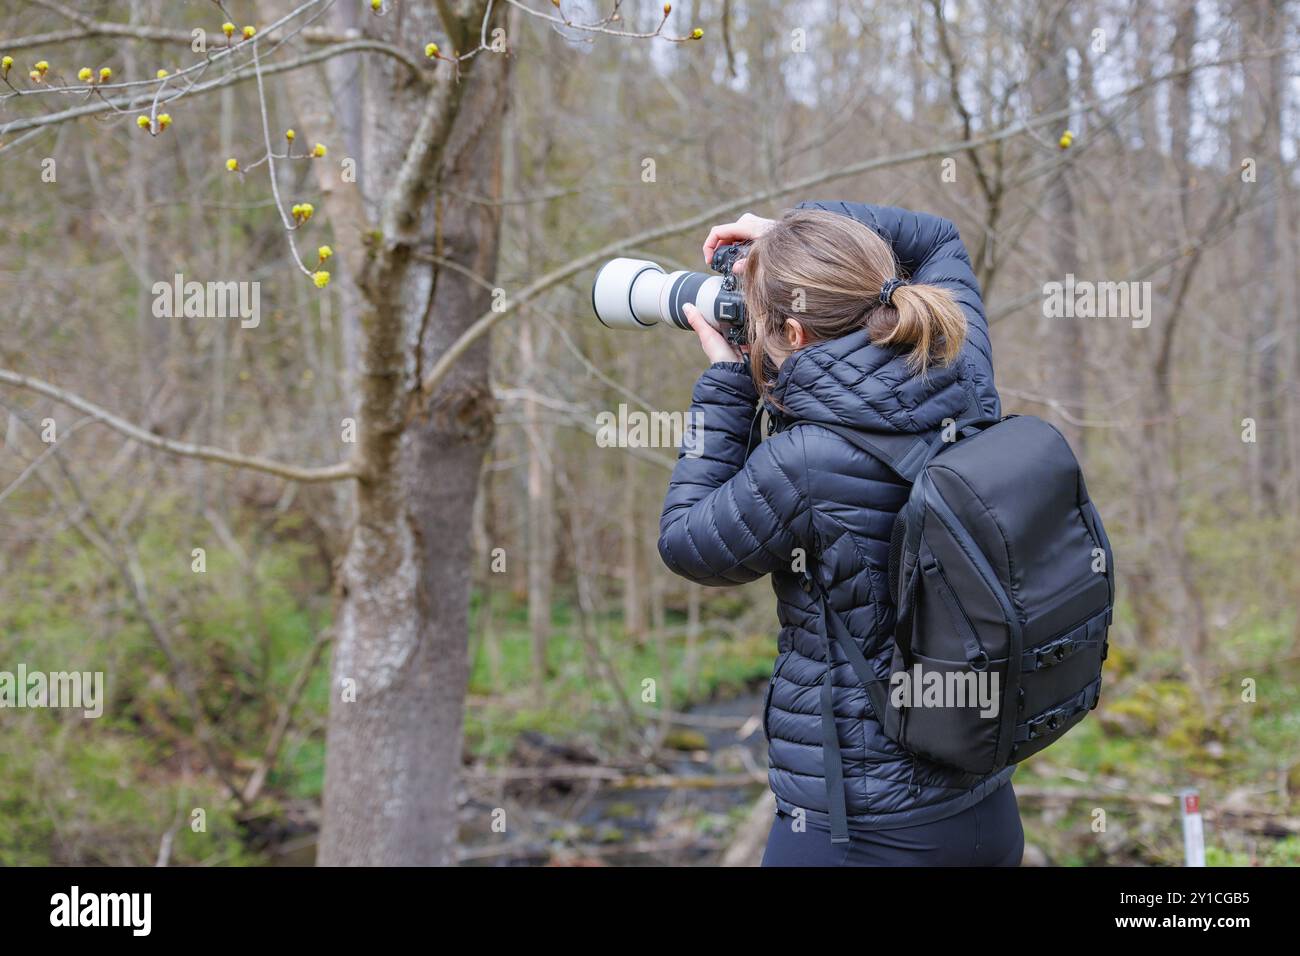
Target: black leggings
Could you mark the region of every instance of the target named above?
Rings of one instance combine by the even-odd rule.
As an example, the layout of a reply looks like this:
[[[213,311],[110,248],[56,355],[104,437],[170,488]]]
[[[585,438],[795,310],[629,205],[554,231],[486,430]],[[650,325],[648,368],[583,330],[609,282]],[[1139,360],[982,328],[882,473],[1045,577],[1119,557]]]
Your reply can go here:
[[[793,829],[794,818],[779,811],[771,829],[762,866],[1019,866],[1023,852],[1024,836],[1013,788],[1009,782],[978,803],[957,814],[931,823],[892,829],[851,832],[849,844],[831,844],[829,831],[807,824],[804,833]]]

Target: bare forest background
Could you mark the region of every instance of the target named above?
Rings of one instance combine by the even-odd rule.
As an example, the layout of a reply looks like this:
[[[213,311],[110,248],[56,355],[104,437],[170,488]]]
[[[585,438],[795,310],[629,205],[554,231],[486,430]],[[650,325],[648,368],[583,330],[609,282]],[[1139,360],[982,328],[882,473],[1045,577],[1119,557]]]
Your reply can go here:
[[[921,208],[958,223],[986,295],[1004,409],[1051,419],[1079,450],[1116,550],[1122,588],[1102,702],[1094,717],[1016,774],[1033,864],[1181,863],[1177,791],[1200,789],[1212,865],[1300,863],[1300,583],[1296,136],[1300,126],[1300,6],[1274,0],[845,0],[653,3],[551,0],[227,0],[1,0],[0,55],[14,57],[0,90],[0,669],[104,672],[104,716],[54,709],[0,709],[0,864],[547,863],[751,863],[767,815],[761,708],[775,650],[774,602],[766,583],[716,592],[673,578],[657,560],[657,520],[674,448],[600,448],[594,436],[600,412],[683,410],[703,360],[693,335],[607,332],[591,316],[589,283],[603,259],[626,254],[697,270],[706,229],[747,211],[771,216],[805,198],[841,198]],[[1078,279],[1151,282],[1151,321],[1043,318],[1044,284]],[[260,283],[261,322],[155,315],[153,286],[185,280]]]

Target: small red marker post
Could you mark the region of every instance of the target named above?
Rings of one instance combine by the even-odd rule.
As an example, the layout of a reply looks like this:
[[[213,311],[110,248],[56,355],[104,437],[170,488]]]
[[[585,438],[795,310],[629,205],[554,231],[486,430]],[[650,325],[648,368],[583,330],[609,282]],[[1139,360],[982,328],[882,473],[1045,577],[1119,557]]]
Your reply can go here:
[[[1203,821],[1200,810],[1198,792],[1193,789],[1181,790],[1180,797],[1185,853],[1185,867],[1205,867],[1205,851]]]

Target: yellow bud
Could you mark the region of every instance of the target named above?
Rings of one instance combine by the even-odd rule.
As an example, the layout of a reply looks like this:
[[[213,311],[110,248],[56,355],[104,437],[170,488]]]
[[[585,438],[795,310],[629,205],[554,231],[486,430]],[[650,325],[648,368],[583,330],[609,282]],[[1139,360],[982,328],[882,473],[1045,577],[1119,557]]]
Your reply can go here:
[[[156,73],[156,79],[162,79],[166,78],[169,74],[166,69],[159,69]]]
[[[326,244],[318,248],[318,254],[320,261],[324,261],[332,257],[333,253],[332,248]]]
[[[99,78],[101,82],[106,82],[112,79],[113,73],[111,68],[105,67],[99,71]]]
[[[149,129],[151,125],[151,122],[148,116],[142,115],[137,117],[136,123],[139,128],[144,129]]]
[[[697,40],[703,37],[704,31],[700,28],[693,29],[691,34],[691,38]]]
[[[371,0],[370,5],[373,11],[378,12],[382,9],[382,0]]]
[[[425,53],[426,57],[433,58],[437,56],[439,51],[438,44],[430,42],[425,46]]]
[[[320,143],[316,143],[312,151],[312,156],[316,158],[322,158],[326,155],[327,151],[326,147]]]
[[[170,115],[166,113],[161,113],[157,118],[160,130],[164,130],[170,126],[172,122],[172,119]]]
[[[12,56],[6,55],[0,61],[0,70],[6,73],[10,70],[13,65],[14,61]]]
[[[286,130],[285,135],[286,141],[293,142],[296,136],[295,131],[291,128]]]
[[[83,67],[78,72],[78,79],[84,82],[89,83],[92,79],[94,75],[91,69],[87,67]]]
[[[1067,149],[1072,145],[1074,134],[1068,128],[1059,139],[1058,144],[1061,149]]]
[[[302,208],[301,204],[295,204],[291,209],[291,213],[294,218],[299,218],[302,214]]]
[[[225,166],[228,172],[239,172],[239,163],[237,158],[231,157],[226,160]]]
[[[222,24],[222,31],[227,37],[231,37],[235,31],[236,28],[234,24],[230,22],[226,22]]]
[[[36,70],[31,70],[29,74],[30,79],[38,83],[41,81],[41,74]]]
[[[304,203],[301,207],[301,213],[304,220],[310,219],[314,212],[314,207],[309,203]]]
[[[243,26],[242,34],[245,39],[250,39],[256,34],[256,28],[250,25]]]
[[[672,7],[670,3],[665,3],[663,7],[663,11],[666,18],[671,12]]]
[[[49,69],[48,61],[42,60],[35,64],[35,69],[43,76]]]
[[[323,289],[328,286],[330,279],[330,273],[327,271],[316,271],[312,277],[314,282],[317,287]]]

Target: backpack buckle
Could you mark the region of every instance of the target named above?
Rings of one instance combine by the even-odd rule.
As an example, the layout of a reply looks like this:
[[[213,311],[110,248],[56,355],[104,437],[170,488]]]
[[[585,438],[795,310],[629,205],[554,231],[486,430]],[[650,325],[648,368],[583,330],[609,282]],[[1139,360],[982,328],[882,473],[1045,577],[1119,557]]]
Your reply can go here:
[[[1027,722],[1028,734],[1028,739],[1033,739],[1046,733],[1052,733],[1061,727],[1061,714],[1055,710],[1032,718]]]
[[[1074,640],[1069,638],[1035,649],[1034,654],[1034,669],[1039,670],[1061,662],[1071,656],[1078,647]]]

